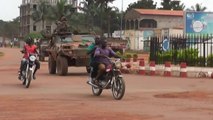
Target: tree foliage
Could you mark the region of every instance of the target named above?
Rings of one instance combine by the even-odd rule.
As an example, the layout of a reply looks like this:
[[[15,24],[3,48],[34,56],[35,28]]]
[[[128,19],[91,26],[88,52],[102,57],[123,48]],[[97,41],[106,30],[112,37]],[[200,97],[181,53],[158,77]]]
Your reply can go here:
[[[51,6],[46,2],[45,1],[47,0],[41,0],[36,10],[34,10],[32,17],[36,22],[41,22],[44,30],[44,26],[43,22],[47,20],[54,21],[58,20],[63,16],[65,16],[68,20],[68,21],[71,31],[85,32],[89,32],[94,31],[99,34],[105,33],[109,33],[110,34],[115,30],[120,30],[121,26],[121,17],[123,17],[123,13],[122,13],[115,7],[110,7],[108,4],[116,0],[85,0],[79,4],[81,4],[81,7],[77,7],[82,11],[78,13],[77,14],[76,9],[78,9],[70,5],[66,4],[66,0],[60,0],[56,5],[52,6]],[[0,35],[5,35],[10,37],[16,35],[18,35],[19,27],[19,19],[17,19],[14,21],[5,22],[0,20]],[[133,8],[150,9],[157,9],[157,3],[152,0],[140,0],[129,5],[126,11],[126,12]],[[184,4],[174,0],[163,0],[161,3],[162,7],[158,8],[160,9],[171,10],[182,10],[185,8]],[[207,8],[199,4],[194,5],[196,6],[192,6],[190,10],[197,11],[205,11],[206,9]]]
[[[117,17],[119,10],[118,12],[118,8],[114,7],[110,7],[109,8],[108,3],[115,1],[113,0],[84,0],[86,1],[79,3],[82,5],[84,5],[79,9],[82,10],[84,15],[85,15],[85,25],[87,30],[90,31],[92,30],[99,34],[103,34],[102,33],[111,31],[116,27],[119,25],[117,24],[119,21],[117,21],[118,15]],[[116,24],[116,25],[112,27],[109,25],[113,23],[117,23]],[[99,31],[94,31],[96,30],[98,30]],[[97,29],[98,28],[100,29]]]
[[[186,9],[189,11],[204,11],[208,8],[204,6],[201,5],[203,4],[196,3],[195,6],[191,6],[191,8]]]
[[[163,6],[158,9],[167,10],[184,10],[185,9],[185,5],[182,3],[181,5],[180,1],[177,1],[173,0],[175,1],[169,0],[164,0],[161,2],[161,6]]]
[[[44,30],[44,21],[47,20],[48,20],[49,14],[49,10],[50,6],[48,2],[44,0],[40,0],[39,4],[38,5],[37,9],[33,9],[32,18],[35,22],[34,23],[34,24],[41,21],[42,23],[42,30]]]
[[[18,36],[19,34],[19,26],[20,22],[19,17],[16,18],[12,20],[14,21],[7,21],[7,22],[0,20],[0,36],[4,36],[12,39],[13,38]]]
[[[41,33],[30,33],[24,37],[24,40],[27,40],[28,38],[37,39],[42,39],[43,37]]]
[[[134,8],[145,9],[156,9],[157,4],[155,1],[155,4],[153,0],[140,0],[142,1],[138,1],[133,3],[129,5],[126,11],[128,11]]]
[[[71,17],[71,15],[76,11],[76,7],[75,9],[72,5],[68,4],[66,4],[66,0],[60,0],[60,2],[59,0],[55,6],[51,6],[50,9],[49,18],[54,21],[59,19],[63,16],[67,17],[65,18]]]

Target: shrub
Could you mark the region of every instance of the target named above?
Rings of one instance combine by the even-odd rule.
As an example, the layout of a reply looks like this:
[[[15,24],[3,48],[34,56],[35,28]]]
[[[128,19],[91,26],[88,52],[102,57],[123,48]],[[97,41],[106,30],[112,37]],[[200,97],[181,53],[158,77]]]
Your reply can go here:
[[[138,58],[138,55],[137,54],[133,54],[133,58]]]
[[[118,51],[117,50],[116,55],[119,55],[117,56],[122,57],[122,54]]]
[[[170,61],[175,62],[175,61],[179,63],[182,62],[187,62],[187,64],[192,66],[197,64],[196,63],[196,62],[201,59],[204,59],[202,58],[198,58],[198,49],[187,48],[189,49],[177,50],[172,50],[164,52],[158,52],[157,55],[157,63],[159,64],[163,64],[167,61]],[[199,63],[199,64],[203,64],[201,63],[203,62]]]
[[[158,62],[156,63],[162,64],[166,61],[172,61],[172,51],[167,51],[165,52],[158,52],[157,56]]]
[[[206,62],[204,57],[200,56],[201,57],[198,57],[196,61],[198,63],[195,65],[200,66],[205,66],[205,62]]]
[[[192,66],[195,65],[196,62],[198,58],[198,52],[199,54],[198,49],[187,48],[189,49],[179,50],[177,52],[177,60],[180,62],[187,62],[187,64]]]
[[[125,57],[128,58],[132,58],[132,55],[130,54],[126,54]]]
[[[207,59],[207,66],[209,67],[213,67],[213,54],[212,54],[208,56]]]

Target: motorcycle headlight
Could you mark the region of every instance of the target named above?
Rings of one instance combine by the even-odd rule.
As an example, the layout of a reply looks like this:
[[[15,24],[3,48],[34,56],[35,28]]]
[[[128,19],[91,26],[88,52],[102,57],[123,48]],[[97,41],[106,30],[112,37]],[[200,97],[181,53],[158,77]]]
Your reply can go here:
[[[36,59],[36,57],[35,56],[31,56],[29,57],[30,61],[35,61]]]
[[[120,69],[122,66],[121,62],[116,62],[115,65],[116,68]]]

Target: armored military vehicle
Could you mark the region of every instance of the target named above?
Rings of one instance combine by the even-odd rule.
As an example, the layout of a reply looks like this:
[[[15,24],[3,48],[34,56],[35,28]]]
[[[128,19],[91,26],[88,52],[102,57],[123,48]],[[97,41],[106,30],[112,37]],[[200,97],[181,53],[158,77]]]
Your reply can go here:
[[[44,40],[40,42],[39,47],[39,55],[40,53],[39,57],[39,61],[45,61],[45,57],[48,57],[48,52],[45,50],[47,50],[49,45],[47,40]]]
[[[50,48],[47,50],[49,54],[48,64],[49,72],[50,74],[54,74],[56,73],[60,75],[67,75],[68,71],[68,67],[71,66],[78,67],[85,66],[85,67],[89,66],[89,57],[87,54],[87,49],[88,45],[92,42],[94,42],[94,37],[92,36],[86,37],[87,39],[82,39],[82,37],[81,35],[73,35],[70,33],[64,33],[62,34],[54,34],[50,42]],[[84,34],[83,37],[85,37],[86,36]]]
[[[56,73],[63,76],[68,74],[68,67],[72,66],[76,67],[80,67],[82,66],[86,67],[89,66],[89,55],[87,55],[87,47],[92,43],[90,42],[94,42],[94,36],[90,35],[79,35],[81,34],[75,35],[73,34],[64,28],[61,29],[59,26],[52,35],[49,44],[49,49],[47,49],[47,50],[49,54],[48,65],[50,75],[51,74],[56,74]]]

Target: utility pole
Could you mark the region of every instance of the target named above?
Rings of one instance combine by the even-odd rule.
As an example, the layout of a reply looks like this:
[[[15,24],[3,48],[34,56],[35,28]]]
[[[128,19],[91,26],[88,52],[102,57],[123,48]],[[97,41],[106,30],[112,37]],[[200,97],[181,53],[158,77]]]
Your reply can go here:
[[[122,39],[122,34],[123,26],[122,28],[123,22],[123,0],[121,0],[121,16],[120,29],[120,39]]]

